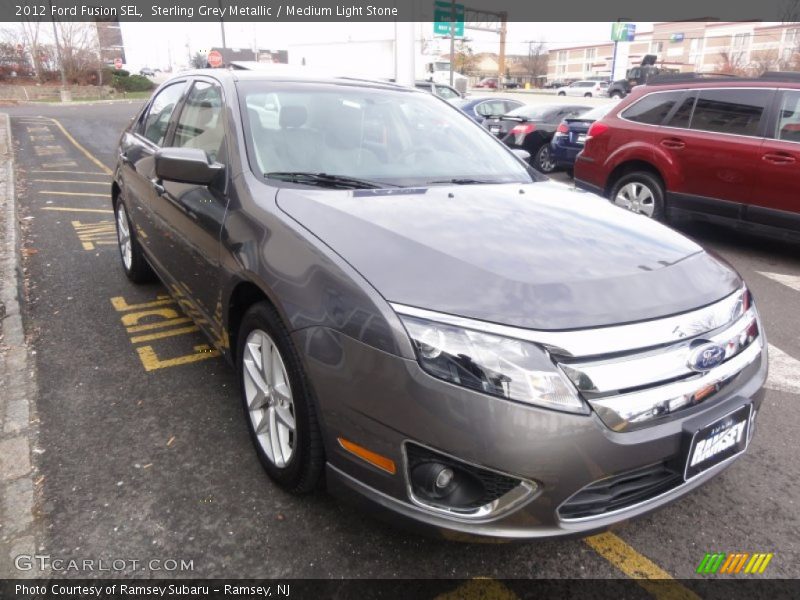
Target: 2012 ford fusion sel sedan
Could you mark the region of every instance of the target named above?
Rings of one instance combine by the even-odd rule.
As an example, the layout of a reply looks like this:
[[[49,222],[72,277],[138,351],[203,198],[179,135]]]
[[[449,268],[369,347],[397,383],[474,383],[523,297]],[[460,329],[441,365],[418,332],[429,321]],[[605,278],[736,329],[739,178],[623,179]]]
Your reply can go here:
[[[528,538],[592,532],[666,504],[716,476],[745,451],[752,436],[767,370],[766,341],[750,291],[732,268],[691,241],[656,222],[541,177],[487,131],[440,98],[395,84],[340,78],[312,78],[292,71],[258,72],[209,70],[181,74],[162,84],[121,137],[112,195],[123,267],[129,279],[139,283],[157,275],[238,372],[243,410],[258,457],[275,483],[295,493],[312,491],[324,480],[331,491],[361,501],[397,520],[459,537]]]

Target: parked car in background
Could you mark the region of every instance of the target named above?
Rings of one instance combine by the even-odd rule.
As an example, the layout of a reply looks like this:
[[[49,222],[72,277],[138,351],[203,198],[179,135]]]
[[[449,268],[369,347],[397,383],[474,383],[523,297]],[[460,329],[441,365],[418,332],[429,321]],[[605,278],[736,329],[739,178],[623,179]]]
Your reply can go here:
[[[453,87],[445,84],[437,83],[430,81],[416,81],[415,86],[416,88],[433,94],[449,101],[460,99],[464,97],[460,92]]]
[[[483,78],[473,87],[477,88],[496,89],[498,88],[498,78],[494,77],[487,77],[489,78]]]
[[[526,150],[530,155],[530,164],[540,172],[549,173],[555,170],[556,166],[552,159],[550,143],[558,125],[563,119],[584,113],[592,107],[581,105],[563,105],[542,104],[538,105],[526,105],[513,110],[506,114],[486,119],[484,126],[511,148]]]
[[[565,118],[558,126],[551,141],[551,155],[556,168],[566,169],[570,174],[573,169],[576,156],[583,149],[588,130],[593,122],[605,116],[614,106],[614,101],[594,108],[578,115]]]
[[[670,84],[639,86],[604,117],[589,128],[584,149],[578,156],[575,165],[576,185],[604,195],[617,205],[659,220],[677,217],[690,217],[730,224],[743,229],[764,231],[781,237],[800,238],[800,75],[775,73],[758,79],[672,80]]]
[[[581,80],[557,89],[557,95],[562,96],[570,96],[591,97],[604,96],[609,85],[607,81]]]
[[[140,69],[139,74],[143,76],[150,77],[154,77],[156,73],[154,69],[148,67],[144,67]]]
[[[503,115],[525,104],[518,100],[493,96],[474,97],[470,96],[468,97],[454,100],[453,104],[463,111],[471,118],[477,122],[482,124],[487,117]]]

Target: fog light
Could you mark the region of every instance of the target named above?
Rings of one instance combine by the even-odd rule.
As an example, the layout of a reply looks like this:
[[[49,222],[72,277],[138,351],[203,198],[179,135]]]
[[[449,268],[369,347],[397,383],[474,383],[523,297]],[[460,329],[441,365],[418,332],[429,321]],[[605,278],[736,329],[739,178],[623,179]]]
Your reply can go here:
[[[447,488],[453,480],[454,474],[453,470],[449,468],[445,468],[440,471],[436,478],[435,483],[436,487],[440,489]]]

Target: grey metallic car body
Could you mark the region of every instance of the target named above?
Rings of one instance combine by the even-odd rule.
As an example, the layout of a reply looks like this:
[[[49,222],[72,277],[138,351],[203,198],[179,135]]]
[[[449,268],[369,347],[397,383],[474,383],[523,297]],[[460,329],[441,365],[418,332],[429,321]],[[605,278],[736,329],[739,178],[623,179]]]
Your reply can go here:
[[[287,325],[313,389],[325,445],[328,489],[421,524],[466,535],[524,538],[587,533],[654,509],[695,488],[727,466],[730,460],[670,489],[620,510],[585,519],[563,519],[557,510],[576,492],[599,480],[680,456],[686,436],[747,402],[759,407],[767,366],[763,332],[750,360],[712,399],[640,428],[614,430],[594,410],[572,415],[476,392],[432,377],[422,369],[398,311],[419,309],[537,340],[555,352],[571,353],[570,344],[590,348],[639,335],[637,350],[684,343],[707,329],[680,330],[680,316],[700,311],[735,295],[744,285],[734,270],[689,240],[659,224],[618,209],[599,198],[549,182],[464,186],[439,186],[407,190],[328,190],[266,180],[250,169],[237,90],[239,79],[297,80],[263,73],[201,71],[179,75],[161,86],[199,80],[218,82],[225,97],[226,165],[224,185],[207,187],[156,179],[154,169],[157,147],[136,133],[136,121],[122,134],[113,190],[114,202],[124,201],[149,261],[171,292],[231,362],[242,312],[253,303],[267,298]],[[409,441],[470,464],[535,484],[486,515],[459,515],[422,505],[412,496],[405,468]],[[345,450],[337,440],[343,436],[401,465],[396,474],[384,472]],[[420,93],[385,84],[330,79],[319,85],[369,85],[395,93]],[[644,332],[673,322],[679,324],[650,344]],[[476,135],[492,135],[475,125]]]

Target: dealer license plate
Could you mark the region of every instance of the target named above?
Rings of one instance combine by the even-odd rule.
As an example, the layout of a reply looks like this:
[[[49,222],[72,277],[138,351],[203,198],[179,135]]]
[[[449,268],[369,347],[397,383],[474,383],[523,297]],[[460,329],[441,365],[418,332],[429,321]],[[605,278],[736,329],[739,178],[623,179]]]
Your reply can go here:
[[[688,480],[732,457],[744,452],[749,440],[749,429],[751,425],[752,404],[747,404],[721,418],[707,426],[695,432],[690,446],[686,464],[684,478]]]

